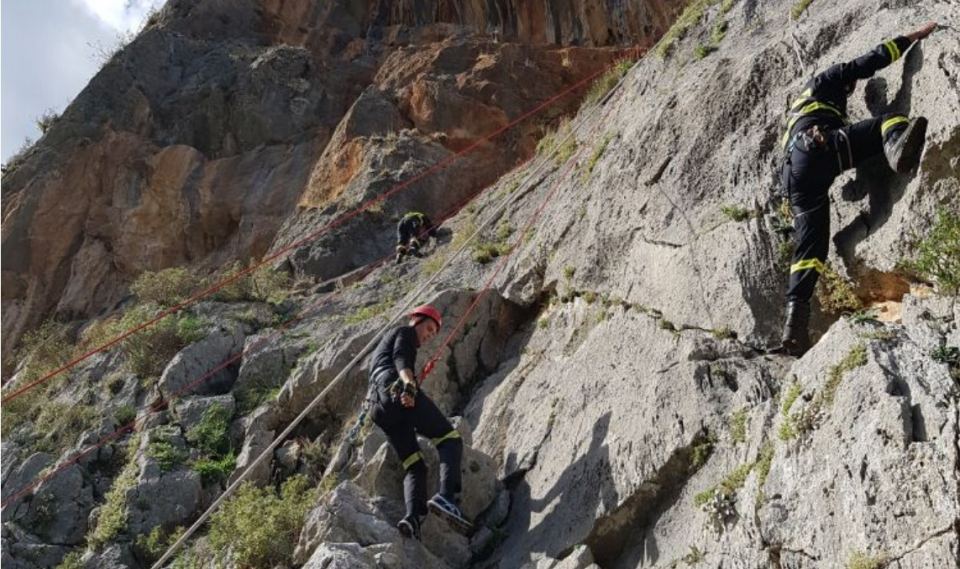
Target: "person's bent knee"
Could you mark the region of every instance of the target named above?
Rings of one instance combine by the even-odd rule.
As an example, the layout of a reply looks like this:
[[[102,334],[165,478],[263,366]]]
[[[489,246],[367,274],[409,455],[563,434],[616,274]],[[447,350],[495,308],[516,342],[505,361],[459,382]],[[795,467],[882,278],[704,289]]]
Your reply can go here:
[[[402,459],[402,465],[405,470],[412,473],[423,472],[427,470],[424,462],[422,453],[418,451]]]

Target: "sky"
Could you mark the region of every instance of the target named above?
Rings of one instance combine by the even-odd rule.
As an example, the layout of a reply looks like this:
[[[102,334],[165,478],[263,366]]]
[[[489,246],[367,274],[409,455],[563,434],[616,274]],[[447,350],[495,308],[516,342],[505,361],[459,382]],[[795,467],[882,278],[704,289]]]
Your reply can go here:
[[[23,146],[26,139],[38,140],[40,132],[34,121],[47,111],[61,112],[85,86],[102,65],[102,54],[118,43],[123,37],[136,32],[153,9],[162,5],[164,0],[0,0],[0,136],[0,161],[5,162]]]

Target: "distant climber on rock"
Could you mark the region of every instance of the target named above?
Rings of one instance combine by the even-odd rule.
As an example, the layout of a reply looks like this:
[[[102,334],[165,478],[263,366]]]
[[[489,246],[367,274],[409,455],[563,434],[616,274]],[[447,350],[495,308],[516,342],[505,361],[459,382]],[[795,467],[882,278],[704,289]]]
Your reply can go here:
[[[857,81],[869,78],[901,57],[913,43],[926,37],[936,29],[936,23],[931,22],[910,33],[884,42],[868,53],[849,62],[833,65],[809,81],[799,98],[793,102],[787,114],[787,126],[782,142],[785,152],[781,178],[783,188],[789,198],[794,219],[795,242],[786,297],[786,318],[779,352],[799,357],[810,348],[809,332],[810,302],[819,274],[823,271],[829,248],[829,187],[842,171],[856,167],[872,157],[883,154],[895,173],[907,173],[918,166],[924,143],[927,120],[923,117],[909,118],[900,114],[888,114],[852,124],[847,119],[847,98],[853,93]]]
[[[402,217],[397,226],[398,242],[396,248],[396,262],[401,263],[405,255],[419,256],[419,250],[421,246],[430,237],[436,237],[437,229],[425,214],[418,212],[408,212]]]
[[[471,525],[464,517],[458,506],[461,487],[461,469],[462,443],[460,435],[430,398],[421,389],[415,373],[417,349],[439,332],[442,322],[440,312],[428,304],[412,310],[408,325],[395,328],[384,336],[373,353],[370,376],[372,405],[371,418],[385,433],[389,443],[396,452],[405,470],[404,491],[406,514],[397,527],[404,536],[420,539],[420,526],[428,510],[442,517],[462,531],[470,530]],[[417,441],[417,434],[430,438],[437,449],[440,461],[440,491],[428,501],[426,497],[427,469]]]

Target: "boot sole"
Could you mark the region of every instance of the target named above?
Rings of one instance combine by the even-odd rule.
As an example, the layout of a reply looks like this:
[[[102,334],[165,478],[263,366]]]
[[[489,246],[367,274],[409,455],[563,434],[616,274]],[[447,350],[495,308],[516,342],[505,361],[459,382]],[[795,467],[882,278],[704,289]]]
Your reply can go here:
[[[901,151],[896,164],[896,171],[899,173],[906,173],[918,166],[924,144],[927,125],[927,119],[923,117],[917,117],[912,124],[908,126],[906,131],[902,136],[906,137]]]
[[[467,535],[473,531],[473,524],[466,520],[449,512],[432,502],[428,502],[428,508],[430,511],[443,519],[452,526],[460,533]]]
[[[408,523],[402,520],[397,526],[397,528],[403,537],[410,539],[414,539],[419,540],[415,533],[414,528]]]

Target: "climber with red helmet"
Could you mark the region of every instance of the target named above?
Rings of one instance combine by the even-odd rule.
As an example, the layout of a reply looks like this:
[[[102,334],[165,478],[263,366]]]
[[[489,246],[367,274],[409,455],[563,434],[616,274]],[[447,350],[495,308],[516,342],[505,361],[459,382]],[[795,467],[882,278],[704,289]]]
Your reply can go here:
[[[401,263],[405,255],[420,256],[420,247],[431,237],[437,237],[437,228],[425,214],[416,211],[412,211],[405,214],[398,223],[397,230],[396,262]]]
[[[441,314],[432,306],[423,304],[410,313],[407,325],[394,328],[383,337],[372,355],[370,376],[372,405],[371,414],[372,421],[383,430],[405,469],[404,486],[406,514],[397,527],[404,536],[420,539],[420,526],[429,509],[462,529],[470,529],[470,524],[463,516],[458,505],[461,488],[461,469],[462,443],[460,435],[436,405],[422,390],[415,374],[417,350],[437,334],[442,324]],[[417,434],[430,438],[437,449],[440,461],[440,491],[428,501],[426,497],[427,469],[417,441]]]
[[[902,56],[913,43],[925,38],[936,29],[936,23],[931,22],[910,33],[885,41],[866,54],[849,62],[833,65],[811,79],[798,99],[793,102],[787,114],[787,126],[782,141],[784,157],[781,173],[782,185],[790,201],[793,218],[795,247],[790,268],[785,321],[781,346],[775,351],[796,356],[802,356],[810,347],[809,331],[810,301],[819,275],[824,269],[829,247],[829,187],[842,171],[858,166],[876,156],[885,156],[891,169],[897,173],[907,173],[918,166],[924,145],[927,120],[923,117],[909,118],[901,114],[889,113],[853,124],[847,118],[847,99],[854,91],[857,80],[867,79]]]

